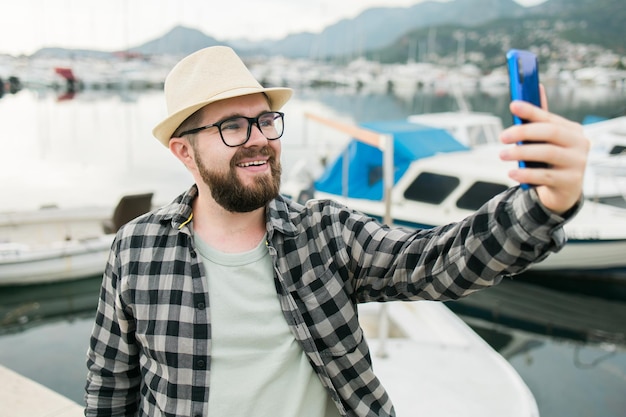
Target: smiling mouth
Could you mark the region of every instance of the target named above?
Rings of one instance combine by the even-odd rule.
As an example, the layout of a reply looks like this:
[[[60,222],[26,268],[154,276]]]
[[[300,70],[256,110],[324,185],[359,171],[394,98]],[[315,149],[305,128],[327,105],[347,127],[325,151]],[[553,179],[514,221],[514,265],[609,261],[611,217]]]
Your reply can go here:
[[[242,167],[261,166],[267,164],[267,161],[261,160],[257,161],[253,161],[237,164],[238,167]]]

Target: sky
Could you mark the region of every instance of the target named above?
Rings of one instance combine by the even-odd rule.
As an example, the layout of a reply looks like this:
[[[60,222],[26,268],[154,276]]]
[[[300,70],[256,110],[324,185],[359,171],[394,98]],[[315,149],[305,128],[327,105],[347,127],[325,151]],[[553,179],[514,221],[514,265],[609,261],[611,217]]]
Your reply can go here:
[[[197,29],[219,40],[246,39],[254,40],[267,39],[278,39],[292,33],[307,31],[316,33],[344,18],[353,18],[365,9],[373,7],[408,7],[422,0],[309,0],[305,2],[293,0],[20,0],[4,6],[0,28],[0,53],[7,53],[12,55],[31,54],[43,47],[83,48],[111,51],[133,47],[161,36],[178,24]],[[524,5],[533,5],[546,0],[515,0]]]

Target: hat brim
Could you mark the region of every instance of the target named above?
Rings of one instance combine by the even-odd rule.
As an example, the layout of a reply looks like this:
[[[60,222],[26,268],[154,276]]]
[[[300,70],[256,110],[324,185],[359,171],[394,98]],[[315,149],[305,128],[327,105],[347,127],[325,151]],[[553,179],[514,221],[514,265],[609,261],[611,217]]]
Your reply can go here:
[[[152,133],[164,146],[168,147],[170,139],[178,127],[190,116],[195,112],[208,104],[227,99],[242,96],[263,93],[269,98],[270,110],[275,111],[279,110],[289,100],[293,93],[293,90],[289,88],[263,88],[249,87],[230,90],[214,96],[208,99],[182,109],[172,114],[154,127]]]

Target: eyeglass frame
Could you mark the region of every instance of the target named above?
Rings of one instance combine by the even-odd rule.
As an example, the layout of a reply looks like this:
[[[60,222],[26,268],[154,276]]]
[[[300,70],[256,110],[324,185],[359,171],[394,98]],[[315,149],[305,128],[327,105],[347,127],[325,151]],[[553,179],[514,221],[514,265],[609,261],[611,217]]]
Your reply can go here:
[[[181,137],[190,134],[194,134],[213,127],[217,127],[221,139],[224,144],[229,147],[237,147],[245,145],[250,139],[253,124],[255,125],[267,140],[276,140],[281,138],[284,133],[284,113],[276,111],[266,111],[255,117],[237,116],[229,117],[215,123],[191,129],[181,132],[178,137]],[[221,126],[226,122],[233,120],[234,119],[246,119],[248,122],[248,128],[246,138],[241,144],[235,145],[229,145],[224,139]],[[280,117],[283,127],[282,131],[278,137],[270,139],[266,137],[259,123],[259,118],[260,118],[268,114],[276,114]]]

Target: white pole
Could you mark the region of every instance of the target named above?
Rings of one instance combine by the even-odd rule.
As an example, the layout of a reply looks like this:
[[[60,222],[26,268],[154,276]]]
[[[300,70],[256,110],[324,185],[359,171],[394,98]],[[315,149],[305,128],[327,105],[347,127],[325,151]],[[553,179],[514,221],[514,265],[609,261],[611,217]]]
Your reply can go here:
[[[384,224],[391,226],[393,222],[391,214],[391,196],[394,183],[394,146],[393,135],[389,134],[385,134],[380,136],[380,146],[383,152],[383,194],[385,209],[383,220]],[[383,358],[388,357],[387,346],[387,340],[389,337],[389,317],[386,303],[382,303],[380,307],[379,320],[379,347],[377,352],[377,356]]]

